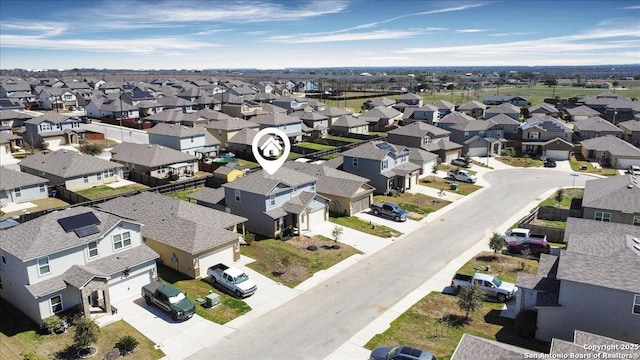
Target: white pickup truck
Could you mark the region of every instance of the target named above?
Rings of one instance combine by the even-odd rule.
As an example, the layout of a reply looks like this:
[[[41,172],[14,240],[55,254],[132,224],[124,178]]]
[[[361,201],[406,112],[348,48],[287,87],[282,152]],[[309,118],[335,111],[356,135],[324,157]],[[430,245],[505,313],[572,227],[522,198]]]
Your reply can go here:
[[[476,285],[480,287],[486,295],[496,298],[498,301],[503,302],[512,298],[517,290],[514,284],[502,281],[493,275],[481,273],[476,273],[472,276],[460,274],[455,275],[451,282],[451,286],[459,292],[462,287]]]
[[[477,181],[477,177],[473,175],[472,175],[468,172],[470,171],[458,169],[456,170],[452,170],[448,171],[447,176],[450,179],[463,182],[474,183]]]
[[[248,275],[239,269],[234,267],[229,267],[223,264],[218,264],[208,268],[207,273],[210,277],[211,283],[215,284],[217,283],[223,286],[233,293],[239,298],[247,297],[252,295],[257,291],[257,286],[255,282],[249,279]]]

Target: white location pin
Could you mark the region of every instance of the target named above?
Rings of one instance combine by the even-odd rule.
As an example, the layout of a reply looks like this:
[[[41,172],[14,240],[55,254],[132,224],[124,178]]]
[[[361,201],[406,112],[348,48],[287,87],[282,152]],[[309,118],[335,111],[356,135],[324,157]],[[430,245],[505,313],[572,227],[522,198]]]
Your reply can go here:
[[[256,160],[268,174],[273,175],[284,163],[287,159],[291,149],[291,145],[288,136],[282,130],[271,127],[260,130],[254,138],[252,142],[252,151]],[[270,134],[260,146],[261,141],[260,140],[268,134]]]

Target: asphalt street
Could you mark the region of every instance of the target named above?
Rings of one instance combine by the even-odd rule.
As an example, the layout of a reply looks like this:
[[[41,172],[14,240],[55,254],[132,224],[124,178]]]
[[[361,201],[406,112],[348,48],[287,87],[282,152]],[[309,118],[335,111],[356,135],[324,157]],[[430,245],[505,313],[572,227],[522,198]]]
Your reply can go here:
[[[538,169],[511,169],[494,171],[484,176],[491,186],[465,199],[455,208],[380,251],[366,258],[270,312],[240,327],[220,341],[194,355],[192,359],[323,359],[330,354],[393,305],[434,275],[454,258],[496,230],[499,225],[550,189],[561,186],[581,186],[591,177],[582,175],[574,179],[569,173],[560,171],[542,171]]]

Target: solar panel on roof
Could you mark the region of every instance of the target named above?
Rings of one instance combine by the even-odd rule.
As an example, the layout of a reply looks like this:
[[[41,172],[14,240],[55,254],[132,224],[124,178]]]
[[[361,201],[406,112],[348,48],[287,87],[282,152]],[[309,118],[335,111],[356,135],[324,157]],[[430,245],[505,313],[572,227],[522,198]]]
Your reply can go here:
[[[99,233],[100,231],[95,224],[83,227],[79,228],[73,230],[78,237],[80,238]]]
[[[74,230],[92,225],[100,224],[100,222],[93,212],[88,212],[59,219],[58,218],[58,222],[67,233]]]

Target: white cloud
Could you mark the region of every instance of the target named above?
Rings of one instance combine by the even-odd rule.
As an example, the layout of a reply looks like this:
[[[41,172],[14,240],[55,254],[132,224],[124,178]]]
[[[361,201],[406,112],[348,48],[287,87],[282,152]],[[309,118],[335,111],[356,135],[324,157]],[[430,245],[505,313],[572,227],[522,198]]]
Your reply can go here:
[[[223,32],[227,32],[234,31],[234,29],[208,29],[210,30],[205,30],[194,33],[193,35],[199,36],[203,36],[210,35]]]
[[[476,33],[488,31],[489,30],[483,29],[459,29],[454,31],[457,33]]]
[[[341,42],[346,41],[376,40],[405,38],[412,37],[420,34],[420,31],[384,30],[376,30],[378,31],[364,32],[343,33],[323,34],[305,34],[281,36],[274,36],[266,38],[266,41],[284,43],[293,43],[297,44],[302,43]]]
[[[534,32],[514,32],[512,33],[498,33],[486,34],[489,36],[498,37],[515,36],[519,36],[535,34]]]

